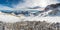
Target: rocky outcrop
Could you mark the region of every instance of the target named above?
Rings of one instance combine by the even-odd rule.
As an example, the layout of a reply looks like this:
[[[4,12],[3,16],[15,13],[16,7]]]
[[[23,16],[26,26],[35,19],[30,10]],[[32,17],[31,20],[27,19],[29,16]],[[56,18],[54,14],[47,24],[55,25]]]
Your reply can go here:
[[[1,28],[0,29],[1,30],[2,27],[3,29],[4,30],[60,30],[60,23],[50,23],[43,21],[22,21],[22,22],[10,23],[3,23],[3,26],[0,25]]]

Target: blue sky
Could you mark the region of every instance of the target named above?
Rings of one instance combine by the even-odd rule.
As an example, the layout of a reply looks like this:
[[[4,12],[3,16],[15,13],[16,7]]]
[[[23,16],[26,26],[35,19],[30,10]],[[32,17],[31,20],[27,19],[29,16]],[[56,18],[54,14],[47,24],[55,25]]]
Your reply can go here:
[[[14,4],[14,5],[17,5],[18,3],[23,3],[25,0],[0,0],[0,4],[5,5],[5,6],[12,6]],[[57,1],[60,2],[60,0],[55,0]],[[27,0],[26,0],[27,1]]]
[[[0,4],[6,6],[12,7],[13,4],[16,5],[19,3],[23,3],[25,1],[21,0],[0,0]]]
[[[21,3],[21,5],[24,1],[28,1],[26,0],[0,0],[0,4],[6,6],[12,7],[13,4],[16,5],[19,3]],[[59,2],[60,2],[60,0],[55,0]],[[29,0],[29,1],[30,1],[31,0]]]

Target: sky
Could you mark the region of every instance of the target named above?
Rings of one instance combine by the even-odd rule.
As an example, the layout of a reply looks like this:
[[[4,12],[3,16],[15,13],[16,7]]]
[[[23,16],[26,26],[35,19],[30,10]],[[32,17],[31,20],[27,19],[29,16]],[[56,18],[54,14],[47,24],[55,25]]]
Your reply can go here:
[[[56,4],[56,3],[60,3],[60,0],[0,0],[0,10],[18,10],[22,8],[26,8],[26,7],[35,7],[35,6],[46,7],[47,5],[50,5],[50,4]],[[4,22],[15,22],[20,20],[20,18],[11,15],[5,15],[3,14],[1,15],[1,13],[0,13],[0,21],[4,21]],[[27,20],[33,20],[33,19],[36,20],[36,19],[38,20],[46,20],[51,22],[52,20],[54,20],[54,22],[56,21],[57,22],[59,21],[60,22],[59,18],[60,19],[60,17],[46,17],[46,18],[44,18],[42,17],[42,19],[39,19],[39,16],[38,19],[37,19],[37,17],[33,18],[31,17],[26,18]],[[7,20],[7,19],[9,19]],[[23,18],[23,17],[22,18]],[[24,17],[25,18],[25,17]],[[52,19],[53,18],[53,19]],[[48,20],[47,19],[48,19]],[[56,20],[57,20],[57,21]]]
[[[21,8],[32,7],[38,6],[43,7],[45,7],[50,4],[60,3],[60,0],[0,0],[0,10],[7,10],[16,9],[17,10]]]
[[[0,0],[0,4],[3,4],[1,5],[12,7],[13,5],[17,5],[19,3],[23,3],[23,0]]]

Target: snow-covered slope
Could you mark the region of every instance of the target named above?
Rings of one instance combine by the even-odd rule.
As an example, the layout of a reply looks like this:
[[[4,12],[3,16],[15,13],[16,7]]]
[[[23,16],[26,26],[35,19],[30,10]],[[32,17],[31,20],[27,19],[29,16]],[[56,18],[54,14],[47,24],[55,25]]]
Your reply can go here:
[[[10,23],[16,22],[21,20],[17,17],[10,15],[0,14],[0,21],[7,22],[12,22]]]
[[[25,15],[21,14],[18,16],[11,14],[0,13],[0,21],[6,22],[9,23],[7,22],[12,23],[20,21],[41,21],[54,22],[60,22],[60,17],[59,16],[55,16],[54,14],[54,16],[50,16],[49,13],[50,12],[52,12],[52,10],[49,10],[49,11],[41,13],[37,16],[31,16],[33,15],[26,17],[28,16],[23,16]],[[59,14],[60,14],[60,13],[59,12]],[[44,15],[41,15],[42,14]]]
[[[52,5],[48,5],[43,11],[37,10],[30,9],[32,10],[29,9],[28,11],[28,9],[24,10],[25,9],[21,10],[12,10],[14,11],[6,10],[2,11],[1,9],[0,17],[0,21],[13,23],[15,22],[22,21],[41,21],[54,22],[60,22],[60,6],[57,6],[60,4],[56,4]]]

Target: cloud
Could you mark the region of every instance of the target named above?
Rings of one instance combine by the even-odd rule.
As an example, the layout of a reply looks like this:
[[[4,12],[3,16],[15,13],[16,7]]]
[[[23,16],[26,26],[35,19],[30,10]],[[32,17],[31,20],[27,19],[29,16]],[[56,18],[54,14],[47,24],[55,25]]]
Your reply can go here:
[[[36,7],[34,6],[46,7],[46,6],[51,4],[60,3],[60,2],[57,1],[59,0],[25,0],[25,3],[18,4],[18,5],[13,7],[16,9],[17,9],[29,7]]]
[[[1,6],[0,9],[5,9],[3,10],[9,9],[7,10],[11,9],[18,10],[22,8],[31,7],[40,6],[41,7],[45,7],[50,4],[60,3],[58,0],[23,0],[23,3],[21,3],[21,0],[18,4],[17,2],[17,6],[14,2],[16,1],[12,2],[12,4],[13,8],[8,6],[2,6],[0,5]],[[9,2],[10,2],[10,1],[9,0]]]

